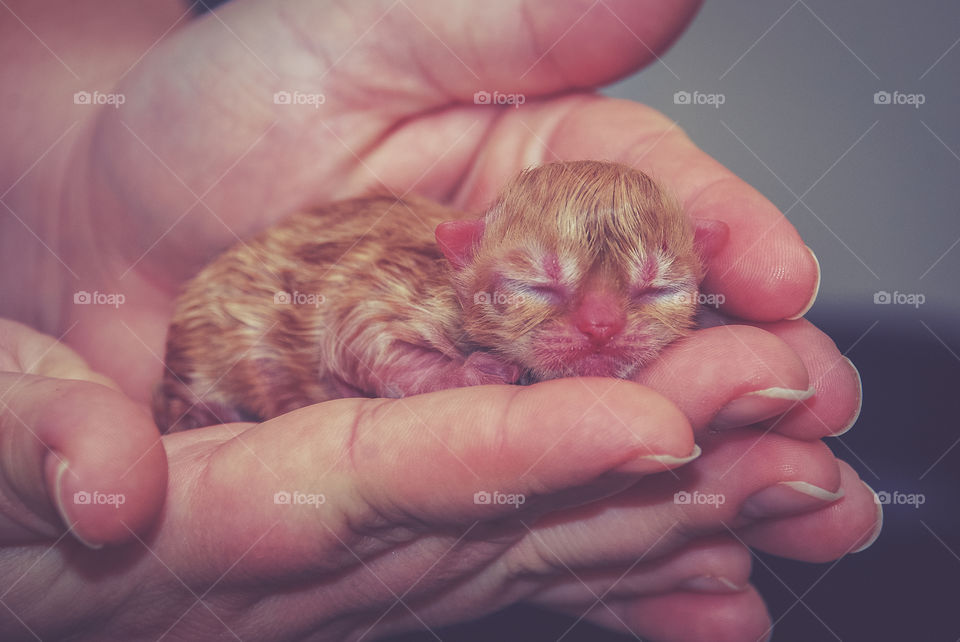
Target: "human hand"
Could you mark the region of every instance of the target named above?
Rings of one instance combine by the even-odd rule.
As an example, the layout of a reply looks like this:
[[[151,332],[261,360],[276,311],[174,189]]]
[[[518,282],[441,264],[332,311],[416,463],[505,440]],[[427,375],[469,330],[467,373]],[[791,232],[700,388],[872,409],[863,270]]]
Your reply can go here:
[[[5,443],[0,501],[4,504],[0,556],[11,585],[2,598],[16,618],[0,618],[3,638],[72,636],[78,639],[184,639],[229,633],[244,639],[357,639],[463,621],[523,599],[658,640],[687,639],[760,639],[770,625],[763,603],[748,583],[750,560],[746,545],[813,562],[835,558],[870,541],[877,526],[873,494],[820,443],[741,429],[707,436],[707,423],[755,363],[732,363],[701,382],[719,395],[706,403],[691,395],[679,409],[652,389],[608,379],[562,379],[528,387],[488,386],[451,390],[399,400],[344,399],[302,409],[259,425],[232,424],[163,436],[161,450],[147,415],[61,345],[19,324],[0,322],[0,439]],[[784,345],[771,337],[760,351],[776,367],[773,377],[802,387],[807,373]],[[125,499],[111,506],[70,501],[83,490]],[[131,538],[129,544],[91,550],[64,533],[65,521],[91,546]],[[679,377],[703,376],[695,359],[677,359]],[[694,431],[705,446],[703,456],[677,469],[694,450]],[[498,491],[508,503],[487,502],[478,504],[475,494]],[[677,493],[723,499],[710,503],[677,501]],[[711,332],[766,335],[754,329],[718,328]],[[56,476],[61,457],[69,461],[69,472]]]
[[[134,532],[144,532],[155,522],[164,502],[167,482],[167,459],[156,428],[146,408],[123,396],[114,382],[90,369],[83,359],[66,346],[21,324],[0,319],[0,542],[8,580],[16,580],[17,551],[42,543],[60,543],[69,526],[73,536],[93,547],[128,541]],[[124,496],[123,501],[107,501],[107,497]]]
[[[725,295],[725,311],[740,318],[769,321],[800,313],[812,300],[818,276],[816,264],[789,223],[758,193],[698,150],[670,120],[641,104],[598,97],[588,91],[651,62],[689,20],[697,3],[629,1],[587,6],[529,1],[520,22],[507,5],[363,2],[334,7],[313,2],[228,3],[213,14],[185,23],[151,46],[183,9],[177,2],[146,16],[115,5],[106,33],[125,33],[122,44],[88,26],[89,38],[112,53],[92,56],[95,46],[85,42],[84,54],[100,63],[95,76],[106,80],[101,92],[119,91],[126,100],[122,106],[72,105],[66,117],[83,119],[73,133],[55,182],[23,194],[20,217],[43,238],[54,254],[44,252],[16,220],[6,221],[12,234],[24,236],[6,255],[19,266],[30,260],[57,274],[54,295],[42,298],[13,293],[23,307],[43,307],[18,316],[45,320],[44,329],[65,337],[96,369],[110,375],[137,399],[146,400],[159,372],[164,335],[177,288],[215,254],[292,210],[359,194],[381,184],[399,195],[413,190],[463,208],[477,211],[508,177],[532,162],[589,157],[621,161],[651,173],[676,192],[691,216],[724,220],[730,227],[730,239],[711,261],[705,289]],[[124,294],[121,307],[74,305],[71,296],[79,290]],[[523,95],[523,107],[473,103],[476,91]],[[275,91],[325,97],[322,104],[275,104]],[[37,207],[28,199],[53,188],[55,207]],[[797,351],[818,358],[819,342],[806,341]],[[24,153],[26,166],[50,143],[40,142],[34,156]],[[841,387],[849,405],[854,402],[850,382]],[[94,89],[86,79],[69,89]]]
[[[310,3],[238,4],[174,31],[140,61],[115,89],[112,84],[172,23],[181,7],[173,1],[141,15],[118,2],[108,26],[126,37],[120,43],[91,27],[75,31],[103,44],[93,59],[102,64],[67,90],[92,89],[90,78],[103,79],[102,91],[121,90],[127,101],[120,109],[70,106],[80,124],[4,200],[19,216],[2,220],[5,275],[42,274],[48,297],[6,278],[5,306],[61,335],[137,400],[144,400],[159,371],[163,339],[177,286],[217,252],[293,209],[359,193],[380,183],[400,194],[412,189],[465,208],[478,209],[509,175],[532,161],[590,157],[625,161],[655,175],[676,192],[691,215],[723,220],[731,227],[730,241],[712,262],[705,289],[724,293],[731,314],[756,321],[775,320],[804,310],[814,293],[818,269],[791,227],[768,202],[696,149],[667,119],[640,105],[581,93],[647,63],[652,55],[629,31],[659,51],[693,11],[689,6],[606,3],[617,15],[602,13],[580,22],[551,49],[545,50],[574,21],[565,8],[549,6],[544,23],[529,22],[512,33],[474,28],[481,20],[465,17],[469,38],[444,15],[429,15],[414,1],[396,7],[403,14],[377,23],[377,5],[353,3],[333,20],[323,20],[331,9]],[[701,332],[660,359],[642,382],[668,395],[699,428],[744,391],[814,385],[818,395],[771,422],[775,431],[808,440],[843,429],[860,401],[854,375],[828,339],[803,321],[762,326],[783,340],[742,326]],[[758,525],[750,544],[803,559],[824,560],[848,551],[859,527],[873,528],[874,506],[846,469],[823,452],[822,446],[769,435],[761,442],[735,441],[736,431],[716,437],[702,460],[683,468],[722,482],[705,488],[739,498],[765,473],[786,462],[803,471],[841,467],[846,498],[785,528]],[[153,548],[165,542],[180,568],[202,568],[190,585],[206,588],[228,569],[188,554],[176,540],[215,550],[220,540],[205,540],[186,525],[193,507],[225,496],[224,484],[191,498],[180,481],[195,479],[204,458],[230,451],[220,466],[230,468],[245,449],[217,428],[163,439],[171,458],[171,503],[180,506],[180,521],[165,521],[144,541]],[[760,600],[751,590],[720,598],[669,594],[670,584],[639,579],[619,601],[623,618],[657,638],[671,638],[663,627],[697,626],[728,615],[752,632],[765,621]],[[148,585],[161,596],[154,624],[177,610],[176,583],[139,548],[131,560],[112,550],[93,560],[65,539],[67,570],[85,603],[52,595],[33,612],[60,615],[63,627],[77,621],[82,607],[116,598],[91,591],[81,569],[106,563],[112,582],[107,592]],[[724,578],[745,578],[746,552],[734,542],[735,555],[715,554],[708,538],[704,557],[688,557],[684,571],[708,568]],[[261,599],[270,580],[287,587],[295,571],[283,577],[261,575],[246,595],[233,583],[217,596],[224,602]],[[522,110],[471,103],[477,89],[525,93]],[[327,100],[320,109],[273,104],[273,91],[322,92]],[[127,300],[119,308],[73,305],[76,290],[123,293]],[[220,518],[244,535],[265,522],[242,510]],[[96,448],[127,433],[77,432],[73,437]],[[59,136],[64,124],[32,151],[8,185]],[[736,411],[734,425],[762,419],[755,409]],[[627,565],[623,548],[586,560],[604,558]],[[475,389],[464,403],[498,404]],[[491,576],[507,585],[518,579],[503,567]],[[294,618],[311,616],[286,603],[276,609]],[[453,48],[453,59],[444,57],[431,31]],[[840,477],[810,478],[833,492]],[[120,537],[129,531],[102,516],[89,524],[111,523]],[[781,400],[762,415],[777,415],[790,407]],[[724,532],[714,519],[696,534]],[[635,542],[653,547],[663,529]],[[75,531],[89,541],[97,541],[80,520]],[[137,421],[94,421],[90,424],[122,427]],[[451,609],[445,615],[462,618],[481,612]],[[347,55],[317,82],[325,63]],[[735,458],[720,446],[727,440],[739,446]],[[374,25],[352,50],[348,29],[358,36]],[[645,523],[671,513],[637,513]],[[49,587],[42,574],[31,571],[27,579]],[[553,606],[576,608],[568,593]],[[139,20],[140,29],[127,29],[120,19]],[[713,569],[708,561],[722,558],[728,567]],[[461,72],[456,57],[478,71]],[[382,614],[383,601],[363,605]],[[644,598],[666,591],[665,602]],[[380,72],[370,72],[369,60],[378,60]],[[490,6],[478,17],[493,20]],[[53,251],[46,254],[31,233]],[[326,440],[314,449],[337,447]],[[477,608],[496,608],[493,599]]]

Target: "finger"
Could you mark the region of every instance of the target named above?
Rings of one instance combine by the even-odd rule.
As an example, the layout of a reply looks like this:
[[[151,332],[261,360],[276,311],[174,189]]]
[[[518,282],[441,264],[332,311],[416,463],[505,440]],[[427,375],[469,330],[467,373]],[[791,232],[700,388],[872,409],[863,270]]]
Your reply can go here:
[[[556,569],[556,579],[537,591],[529,601],[550,607],[574,606],[592,598],[599,599],[623,599],[676,591],[688,591],[712,593],[729,593],[744,590],[749,582],[752,556],[745,547],[728,535],[699,539],[664,558],[645,563],[642,557],[626,566],[609,569],[586,569],[577,571],[561,566]],[[542,578],[537,578],[542,585]]]
[[[417,436],[422,457],[447,471],[445,492],[438,492],[434,479],[409,475],[408,461],[396,459],[396,468],[378,468],[377,482],[364,487],[364,496],[382,510],[391,506],[402,511],[416,511],[435,520],[447,520],[458,514],[473,520],[495,514],[508,515],[516,512],[516,506],[475,506],[474,493],[497,491],[527,496],[527,502],[566,491],[578,491],[584,486],[613,476],[617,486],[625,486],[638,477],[681,465],[697,454],[688,423],[674,405],[650,390],[618,380],[585,378],[549,381],[525,388],[485,387],[474,394],[469,390],[449,391],[419,398],[416,406],[410,403],[381,405],[378,426],[403,426]],[[476,408],[468,424],[461,418],[464,405]],[[480,403],[469,404],[475,395]]]
[[[516,543],[504,558],[519,575],[540,573],[549,576],[560,565],[577,571],[601,566],[627,564],[641,556],[649,562],[672,553],[695,538],[732,533],[737,527],[821,509],[837,501],[845,490],[838,465],[829,449],[820,441],[799,441],[774,434],[765,435],[750,429],[737,429],[702,438],[704,451],[700,458],[667,474],[651,476],[622,493],[593,505],[571,509],[540,518],[523,541]],[[792,553],[802,560],[807,554],[819,559],[835,550],[814,538]],[[820,526],[832,533],[852,525],[844,521]]]
[[[0,437],[4,442],[2,496],[8,508],[1,521],[0,536],[5,542],[39,541],[54,538],[68,528],[78,540],[92,547],[123,542],[134,538],[133,532],[142,532],[155,521],[164,501],[167,476],[166,459],[157,430],[145,409],[116,391],[95,383],[4,373],[0,375]]]
[[[809,377],[804,363],[789,345],[773,334],[746,325],[729,325],[704,329],[668,346],[654,362],[636,374],[633,380],[655,390],[675,403],[687,416],[696,431],[707,427],[717,430],[749,425],[790,411],[815,392],[809,387]],[[772,428],[780,433],[779,423]]]
[[[383,1],[337,5],[309,2],[228,3],[213,15],[195,20],[157,43],[124,79],[117,91],[128,99],[117,109],[104,110],[93,148],[111,152],[97,155],[96,174],[122,198],[139,205],[135,218],[116,203],[98,203],[96,207],[116,210],[116,237],[133,262],[142,258],[153,271],[151,283],[171,284],[171,273],[183,279],[214,251],[248,236],[281,214],[334,197],[357,196],[343,191],[351,172],[362,164],[367,187],[379,183],[379,168],[359,162],[402,122],[465,104],[475,113],[474,93],[483,89],[506,91],[518,88],[531,97],[602,85],[649,62],[676,37],[700,3],[690,0],[684,2],[615,0],[591,6],[528,0],[521,7],[525,20],[516,20],[517,5],[480,5],[463,1],[447,7],[421,0],[399,3]],[[471,125],[481,123],[470,137],[463,127],[443,141],[440,155],[417,154],[421,146],[439,140],[444,130],[427,125],[429,135],[393,158],[391,166],[413,165],[419,177],[441,160],[448,195],[482,138],[483,121],[491,121],[502,106],[471,118]],[[141,256],[160,239],[159,248],[187,259],[161,265],[156,252]],[[313,97],[311,104],[287,104],[274,98],[278,92]],[[202,194],[204,204],[220,215],[212,217],[197,202]],[[249,176],[272,175],[272,181],[250,181]],[[132,237],[126,231],[132,222],[142,227]],[[183,65],[183,50],[191,51],[190,64]],[[181,221],[195,207],[202,211]],[[142,241],[130,249],[130,238]],[[445,153],[458,146],[450,160]],[[215,61],[233,60],[227,67]]]
[[[286,73],[290,51],[301,51],[317,68],[317,74],[335,94],[348,95],[362,109],[407,113],[449,104],[451,96],[472,104],[477,89],[496,89],[504,93],[521,91],[530,97],[605,85],[656,60],[693,18],[701,3],[696,0],[669,1],[665,0],[609,0],[603,3],[553,3],[548,0],[525,0],[519,5],[525,19],[517,21],[517,5],[480,6],[469,2],[455,2],[441,7],[428,0],[410,0],[399,7],[385,0],[339,10],[307,1],[289,3],[267,2],[254,7],[240,5],[219,8],[217,19],[197,20],[188,31],[206,50],[214,47],[201,41],[215,39],[221,49],[235,44],[223,34],[225,23],[261,61],[261,72]],[[286,35],[292,22],[316,25],[282,50],[272,45],[271,37]],[[402,100],[382,101],[382,91],[396,94],[398,85],[404,88]],[[371,58],[385,71],[382,75],[370,74]],[[233,80],[230,69],[222,69],[226,81]]]
[[[841,461],[840,466],[844,496],[841,500],[814,512],[788,517],[765,523],[760,523],[742,530],[743,540],[752,546],[779,556],[818,562],[832,561],[850,553],[865,550],[879,537],[883,522],[882,506],[875,498],[875,493],[857,475],[849,465]]]
[[[58,379],[70,379],[93,382],[118,390],[117,384],[104,375],[93,371],[82,357],[71,349],[51,336],[43,334],[23,324],[5,319],[0,319],[0,372],[20,373],[43,376]]]
[[[426,25],[443,43],[449,43],[450,51],[463,64],[456,64],[452,57],[436,56],[436,44],[429,39],[413,41],[423,46],[412,50],[405,46],[408,61],[393,60],[399,74],[411,68],[417,60],[427,61],[428,73],[418,73],[416,80],[432,79],[465,102],[472,102],[476,91],[522,92],[526,96],[548,95],[570,90],[602,86],[649,64],[672,43],[693,17],[700,4],[697,0],[668,1],[664,0],[617,0],[601,3],[556,3],[549,0],[527,0],[521,3],[524,20],[516,21],[517,6],[501,5],[481,6],[470,3],[458,3],[461,20],[449,20],[449,9],[441,10],[429,0],[409,2],[412,16],[406,16],[406,30],[417,34]],[[489,25],[490,29],[476,28],[476,24]],[[463,32],[465,25],[471,25],[468,33]]]
[[[536,104],[525,104],[523,109],[507,111],[488,135],[486,148],[479,160],[476,176],[471,177],[467,199],[472,205],[489,201],[497,188],[521,165],[545,161],[590,158],[624,162],[653,176],[676,195],[690,217],[724,221],[731,231],[727,243],[710,258],[703,290],[725,296],[724,311],[734,316],[754,320],[771,321],[800,315],[810,307],[818,289],[820,267],[791,224],[770,201],[696,147],[676,125],[657,111],[634,102],[591,96],[582,96]]]
[[[771,633],[770,618],[763,600],[752,586],[742,592],[729,594],[710,594],[687,592],[676,592],[663,595],[621,600],[606,600],[599,604],[588,601],[578,607],[564,608],[564,612],[608,628],[659,642],[698,642],[702,640],[721,642],[761,642],[768,639]]]
[[[809,374],[811,385],[816,391],[813,396],[797,404],[783,416],[764,422],[763,428],[771,428],[782,434],[806,439],[841,435],[851,428],[859,416],[862,399],[862,389],[859,374],[852,362],[841,354],[832,340],[808,321],[802,319],[797,321],[756,325],[773,334],[796,351]]]
[[[609,379],[562,379],[528,387],[486,386],[451,390],[397,400],[344,399],[304,408],[244,431],[229,440],[230,426],[175,434],[165,438],[170,448],[194,453],[200,438],[214,445],[200,478],[183,479],[171,493],[171,511],[190,504],[190,513],[172,512],[168,519],[187,523],[197,515],[231,514],[242,516],[245,532],[238,535],[233,525],[241,518],[204,524],[203,536],[218,544],[216,554],[231,563],[255,542],[245,536],[265,536],[262,562],[264,571],[277,572],[276,563],[332,563],[329,558],[318,560],[317,537],[329,539],[394,524],[410,537],[427,524],[465,526],[510,518],[510,528],[523,530],[516,520],[564,503],[583,503],[619,490],[645,475],[681,465],[697,454],[688,421],[668,400],[634,383]],[[295,496],[277,505],[277,492],[321,495],[325,501],[298,505]],[[235,497],[237,488],[247,489],[242,497]]]

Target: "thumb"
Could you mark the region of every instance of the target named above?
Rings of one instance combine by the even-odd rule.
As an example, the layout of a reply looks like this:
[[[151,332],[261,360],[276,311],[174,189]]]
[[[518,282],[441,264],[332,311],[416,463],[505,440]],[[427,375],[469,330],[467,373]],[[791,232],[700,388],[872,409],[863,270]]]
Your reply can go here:
[[[378,1],[337,6],[309,1],[229,3],[213,14],[196,19],[157,43],[144,42],[149,51],[116,89],[127,98],[122,108],[101,110],[90,151],[99,180],[118,187],[119,203],[97,202],[95,212],[110,211],[119,230],[142,226],[133,236],[144,244],[125,244],[129,259],[152,269],[154,279],[186,278],[219,249],[262,229],[265,222],[301,207],[353,195],[397,173],[397,157],[381,167],[357,159],[381,147],[417,115],[446,112],[452,103],[470,106],[463,120],[436,127],[416,143],[417,155],[403,148],[399,165],[413,167],[411,178],[424,179],[427,173],[447,175],[430,192],[451,194],[451,181],[463,175],[483,135],[466,136],[475,123],[489,121],[499,110],[474,105],[476,92],[496,91],[522,95],[524,100],[604,85],[653,61],[692,19],[699,2],[612,0],[602,3],[529,0],[518,3]],[[229,227],[207,223],[206,217],[179,219],[201,201],[215,212],[229,212]],[[433,167],[435,159],[450,153],[448,172]],[[174,250],[183,260],[159,260]],[[271,175],[271,181],[250,181],[251,176]],[[161,252],[149,252],[162,239]],[[517,21],[517,4],[526,19]]]
[[[91,373],[77,370],[80,359],[69,349],[19,324],[2,323],[4,355],[0,383],[0,497],[4,509],[0,515],[0,543],[29,542],[54,539],[69,527],[77,538],[92,547],[123,542],[133,537],[130,531],[142,531],[153,522],[164,502],[167,476],[166,457],[157,431],[145,409],[118,392],[99,383],[77,379],[60,379],[15,371],[18,357],[37,352],[29,347],[39,341],[50,348],[26,370],[57,370],[88,379],[99,379]],[[10,344],[17,344],[17,352],[9,350]]]

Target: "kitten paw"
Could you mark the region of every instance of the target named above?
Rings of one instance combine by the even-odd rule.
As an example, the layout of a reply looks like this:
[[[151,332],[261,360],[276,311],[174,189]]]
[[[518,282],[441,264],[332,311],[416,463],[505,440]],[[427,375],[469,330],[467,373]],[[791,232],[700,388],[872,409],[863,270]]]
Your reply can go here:
[[[488,352],[474,352],[469,355],[462,368],[466,385],[505,384],[517,384],[524,372],[520,367]]]

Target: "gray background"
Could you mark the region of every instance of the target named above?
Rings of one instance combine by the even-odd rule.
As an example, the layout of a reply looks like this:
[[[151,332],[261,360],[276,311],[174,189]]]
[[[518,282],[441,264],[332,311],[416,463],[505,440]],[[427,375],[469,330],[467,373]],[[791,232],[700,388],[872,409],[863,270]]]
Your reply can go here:
[[[948,328],[934,327],[932,320],[948,324],[960,314],[960,298],[955,293],[960,261],[960,143],[960,81],[960,8],[956,2],[935,2],[776,0],[767,2],[729,1],[707,3],[690,28],[660,62],[605,91],[610,95],[642,101],[673,117],[698,145],[758,189],[783,211],[820,258],[824,276],[818,306],[843,308],[845,314],[871,321],[923,319],[937,332]],[[925,294],[926,304],[905,316],[900,306],[874,307],[873,294],[880,290]],[[874,104],[875,91],[923,94],[926,102],[920,106]],[[674,104],[675,91],[724,94],[722,106]]]

